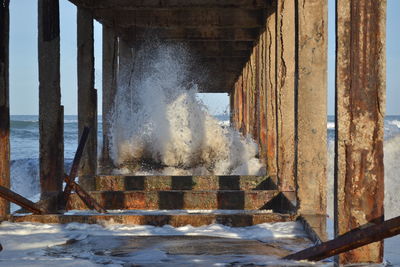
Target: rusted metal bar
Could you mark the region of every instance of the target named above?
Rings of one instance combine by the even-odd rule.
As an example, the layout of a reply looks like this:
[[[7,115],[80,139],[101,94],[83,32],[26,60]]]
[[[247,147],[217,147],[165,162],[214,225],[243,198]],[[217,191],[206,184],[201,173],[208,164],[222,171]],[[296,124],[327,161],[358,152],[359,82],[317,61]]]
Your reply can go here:
[[[61,116],[62,111],[61,104],[60,75],[60,39],[59,16],[59,0],[39,0],[38,5],[38,30],[39,78],[39,118],[40,148],[40,180],[42,197],[45,194],[58,192],[62,191],[62,180],[64,171],[62,129],[63,120]]]
[[[399,216],[379,224],[370,226],[366,225],[353,230],[334,239],[321,244],[284,257],[283,259],[292,260],[302,260],[317,261],[364,246],[396,235],[400,234],[400,216]]]
[[[93,18],[91,12],[85,9],[78,8],[77,13],[77,46],[78,51],[77,55],[78,81],[78,120],[79,136],[81,136],[83,132],[84,126],[88,126],[92,130],[89,135],[86,147],[84,151],[79,171],[80,182],[81,186],[87,190],[93,190],[95,186],[93,177],[96,175],[97,169],[97,91],[94,87],[94,46],[93,23]]]
[[[67,176],[64,178],[68,186],[76,192],[76,193],[89,209],[94,209],[99,212],[102,213],[107,213],[107,211],[94,199],[90,196],[90,194],[85,191],[82,187]],[[68,203],[66,206],[67,207]]]
[[[297,191],[299,203],[299,212],[303,214],[326,214],[327,140],[327,133],[326,129],[327,121],[327,52],[328,38],[327,25],[328,16],[327,12],[328,6],[327,0],[297,0],[298,2],[296,10],[297,14],[297,29],[296,33],[297,43],[297,72],[298,74],[296,96],[296,122],[297,144],[296,176],[297,182]]]
[[[66,186],[64,190],[62,207],[64,208],[67,207],[68,201],[70,197],[71,191],[74,190],[77,194],[87,206],[88,208],[97,210],[97,211],[102,213],[106,213],[106,210],[99,205],[82,187],[77,184],[74,180],[77,175],[85,145],[89,136],[90,128],[84,127],[76,153],[71,167],[70,174],[65,176],[64,179],[66,183]]]
[[[1,186],[0,187],[0,197],[6,200],[14,203],[34,213],[35,214],[44,214],[44,212],[34,203],[20,195],[5,187]]]
[[[335,165],[335,234],[338,236],[363,224],[372,223],[380,224],[384,217],[384,179],[383,148],[386,80],[385,45],[386,0],[376,1],[362,0],[358,1],[344,0],[338,0],[336,6],[337,22],[336,26],[337,36],[336,61],[336,132]],[[371,262],[380,263],[383,259],[383,242],[378,242],[341,254],[338,258],[339,264]]]
[[[88,127],[84,127],[78,146],[77,150],[75,154],[74,158],[70,171],[69,175],[64,178],[66,185],[64,190],[63,197],[64,202],[63,205],[65,206],[67,203],[70,195],[73,188],[73,186],[72,181],[73,183],[76,176],[77,178],[78,171],[82,157],[83,152],[89,135],[90,130]]]
[[[0,185],[9,188],[10,186],[10,126],[9,93],[9,0],[0,0]],[[9,213],[9,202],[3,199],[0,199],[0,217],[3,217]]]

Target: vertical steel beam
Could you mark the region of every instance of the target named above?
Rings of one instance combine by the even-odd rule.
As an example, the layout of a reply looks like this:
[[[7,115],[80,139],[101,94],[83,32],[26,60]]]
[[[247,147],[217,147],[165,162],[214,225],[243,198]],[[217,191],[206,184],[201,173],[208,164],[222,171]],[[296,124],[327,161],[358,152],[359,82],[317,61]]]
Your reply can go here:
[[[60,38],[59,15],[59,0],[39,0],[38,5],[38,44],[39,66],[39,122],[40,144],[40,178],[42,195],[53,192],[57,192],[62,190],[62,180],[64,171],[63,148],[63,110],[61,106],[60,75]]]
[[[117,64],[118,60],[118,39],[113,30],[113,29],[103,25],[103,75],[103,79],[102,86],[103,90],[102,99],[102,115],[103,137],[103,141],[102,164],[103,170],[111,167],[112,165],[110,154],[110,139],[109,141],[110,136],[111,116],[112,116],[114,101],[115,97],[117,88],[117,72],[118,68]]]
[[[378,1],[361,0],[357,1],[345,0],[338,0],[336,8],[337,23],[336,28],[337,43],[336,52],[336,133],[335,166],[335,234],[340,235],[361,225],[381,223],[384,218],[384,181],[383,148],[385,102],[385,89],[386,85],[385,76],[385,42],[386,0]],[[383,242],[378,242],[341,254],[338,258],[339,263],[382,262],[383,250]]]
[[[278,165],[277,171],[279,179],[279,186],[281,191],[295,191],[295,89],[295,1],[291,0],[277,0],[276,23],[276,75],[277,123],[277,161]]]
[[[297,71],[298,75],[297,84],[296,110],[297,152],[296,171],[297,185],[298,189],[297,194],[299,202],[299,212],[305,214],[326,214],[326,176],[327,154],[327,132],[326,128],[327,122],[327,43],[328,39],[327,24],[327,0],[297,0],[297,40],[296,44],[297,54]]]
[[[9,98],[9,0],[0,0],[0,185],[7,188],[10,188],[10,121]],[[7,215],[9,212],[9,202],[1,198],[0,201],[0,218]]]
[[[78,7],[77,12],[77,66],[78,88],[78,118],[79,138],[82,134],[85,126],[91,129],[83,154],[79,172],[81,186],[87,190],[94,190],[95,186],[95,182],[94,177],[97,171],[97,92],[94,88],[94,45],[93,22],[93,17],[90,11],[82,8]]]

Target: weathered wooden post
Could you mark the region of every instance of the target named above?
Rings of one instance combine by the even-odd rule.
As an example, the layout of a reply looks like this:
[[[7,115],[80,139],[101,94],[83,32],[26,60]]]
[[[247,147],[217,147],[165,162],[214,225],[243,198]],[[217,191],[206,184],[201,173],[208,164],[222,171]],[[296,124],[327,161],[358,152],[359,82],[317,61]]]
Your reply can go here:
[[[115,96],[117,85],[117,71],[118,67],[117,63],[118,57],[118,38],[115,34],[112,28],[106,27],[108,26],[103,26],[103,75],[103,79],[102,86],[103,90],[102,99],[102,115],[103,137],[103,141],[102,164],[103,170],[111,167],[110,148],[110,125],[112,112]]]
[[[337,236],[367,223],[373,224],[382,222],[384,218],[384,183],[383,146],[385,103],[385,42],[386,0],[378,1],[361,0],[357,1],[345,0],[338,0],[336,7],[337,24],[336,29],[337,38],[336,59],[336,132],[335,165],[335,232]],[[339,263],[382,262],[383,250],[383,242],[378,242],[341,254],[338,258]]]
[[[297,137],[297,176],[297,195],[299,202],[299,212],[303,214],[326,214],[326,180],[327,150],[327,78],[327,0],[297,0],[297,25],[296,33],[297,39],[296,43],[297,55],[296,125]]]
[[[295,34],[295,1],[291,0],[277,0],[276,19],[276,81],[277,135],[277,172],[279,179],[280,191],[295,191],[295,89]]]
[[[94,47],[93,24],[93,17],[90,11],[78,7],[77,14],[77,40],[78,50],[77,54],[78,100],[78,121],[79,135],[80,137],[85,126],[91,129],[86,146],[84,150],[79,172],[80,177],[79,182],[84,189],[89,190],[95,190],[95,176],[97,172],[97,92],[94,88]]]
[[[38,5],[38,24],[39,32],[38,36],[39,72],[39,122],[40,144],[40,179],[42,196],[51,193],[62,191],[62,181],[64,169],[63,154],[63,110],[61,106],[60,79],[60,45],[59,12],[59,0],[39,0]]]
[[[9,188],[10,186],[10,142],[9,138],[10,134],[9,87],[9,0],[1,0],[0,3],[0,185]],[[0,218],[8,214],[9,212],[9,202],[4,199],[0,198]]]

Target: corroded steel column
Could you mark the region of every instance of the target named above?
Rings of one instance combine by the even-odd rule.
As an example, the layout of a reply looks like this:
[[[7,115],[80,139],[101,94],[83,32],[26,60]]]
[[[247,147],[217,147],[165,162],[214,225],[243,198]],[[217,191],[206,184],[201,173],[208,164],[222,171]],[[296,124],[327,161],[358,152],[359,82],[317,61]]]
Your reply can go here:
[[[39,0],[38,5],[38,34],[39,76],[39,122],[40,144],[40,174],[41,190],[42,194],[53,192],[61,191],[64,168],[63,145],[63,109],[61,105],[60,74],[60,39],[59,16],[59,0]]]
[[[102,88],[103,92],[102,97],[102,115],[103,137],[102,168],[108,168],[112,165],[110,155],[109,156],[110,143],[109,139],[110,135],[110,125],[117,85],[117,73],[118,65],[117,67],[118,51],[118,39],[113,30],[113,29],[103,25],[103,75]]]
[[[295,191],[295,113],[295,24],[295,1],[291,0],[277,0],[276,23],[276,65],[276,75],[277,123],[277,171],[279,179],[280,190],[285,191]]]
[[[9,141],[10,134],[9,89],[9,0],[1,0],[0,3],[0,185],[9,188],[10,186],[10,139]],[[8,214],[9,212],[9,202],[4,199],[0,198],[0,218]]]
[[[383,149],[385,102],[385,42],[386,0],[378,1],[361,0],[357,1],[343,0],[338,0],[336,8],[337,21],[336,80],[336,139],[335,174],[335,231],[337,236],[362,225],[380,223],[384,220],[384,182]],[[341,254],[338,259],[339,263],[382,262],[383,250],[383,242],[378,242],[370,245]]]
[[[97,171],[97,92],[94,88],[94,46],[93,23],[93,17],[90,11],[78,7],[77,14],[77,59],[78,95],[78,117],[79,139],[85,126],[89,127],[90,131],[87,143],[83,152],[79,173],[80,179],[79,181],[82,187],[88,190],[94,190],[95,184],[94,177]]]
[[[296,114],[297,146],[297,177],[299,208],[300,213],[317,214],[326,214],[326,192],[327,136],[327,44],[328,39],[327,24],[327,0],[297,0],[297,54],[298,73],[297,88],[297,110]]]

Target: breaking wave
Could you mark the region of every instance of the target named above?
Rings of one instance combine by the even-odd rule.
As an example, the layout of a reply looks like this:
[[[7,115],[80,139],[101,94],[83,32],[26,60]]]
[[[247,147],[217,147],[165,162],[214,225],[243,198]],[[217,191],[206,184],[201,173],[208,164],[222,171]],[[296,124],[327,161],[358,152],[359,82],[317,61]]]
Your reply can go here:
[[[121,76],[114,107],[114,111],[111,121],[110,148],[111,156],[114,164],[119,169],[115,172],[126,172],[172,175],[236,174],[241,175],[245,174],[258,175],[265,173],[265,169],[257,158],[258,151],[257,146],[253,140],[244,137],[236,130],[230,127],[220,125],[219,121],[208,113],[206,106],[197,98],[199,79],[206,79],[200,74],[194,78],[193,71],[194,60],[184,46],[158,44],[148,46],[138,51],[133,65],[125,66],[125,77]]]

